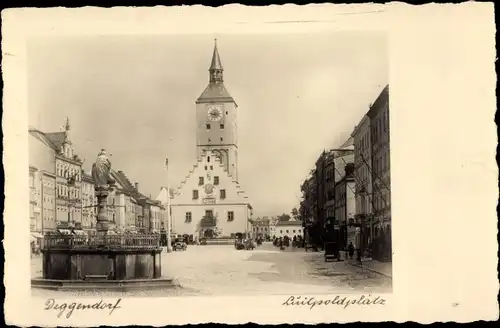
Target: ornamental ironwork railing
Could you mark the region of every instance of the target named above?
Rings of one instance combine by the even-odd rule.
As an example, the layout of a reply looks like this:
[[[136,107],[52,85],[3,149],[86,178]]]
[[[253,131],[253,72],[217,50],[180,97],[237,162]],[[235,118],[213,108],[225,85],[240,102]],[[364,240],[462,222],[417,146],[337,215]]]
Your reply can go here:
[[[203,227],[213,227],[217,225],[217,218],[214,216],[205,216],[201,219],[200,224]]]
[[[160,234],[130,234],[108,235],[94,235],[90,236],[86,235],[62,235],[48,235],[44,236],[42,250],[59,249],[100,249],[104,248],[111,249],[154,249],[160,247]]]

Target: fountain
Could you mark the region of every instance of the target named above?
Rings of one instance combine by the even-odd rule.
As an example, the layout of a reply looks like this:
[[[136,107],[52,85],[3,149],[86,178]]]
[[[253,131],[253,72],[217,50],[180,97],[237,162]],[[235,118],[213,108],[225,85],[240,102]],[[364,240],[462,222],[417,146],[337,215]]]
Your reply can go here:
[[[115,181],[110,176],[111,163],[102,149],[93,165],[92,171],[98,210],[96,229],[97,233],[93,236],[50,234],[44,236],[42,252],[43,260],[43,277],[31,279],[31,287],[60,290],[115,290],[124,291],[132,289],[164,288],[175,286],[173,279],[161,277],[161,255],[160,236],[151,234],[110,234],[107,213],[107,197],[113,189]]]

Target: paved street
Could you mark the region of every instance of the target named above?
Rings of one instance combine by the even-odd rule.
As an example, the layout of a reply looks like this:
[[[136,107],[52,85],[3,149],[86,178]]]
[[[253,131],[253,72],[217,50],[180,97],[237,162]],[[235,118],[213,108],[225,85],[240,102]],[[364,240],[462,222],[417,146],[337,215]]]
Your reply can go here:
[[[202,295],[246,295],[315,293],[384,292],[391,292],[391,279],[342,262],[324,262],[322,253],[306,252],[302,249],[281,251],[269,244],[265,244],[252,251],[236,251],[233,246],[189,246],[188,251],[167,253],[162,254],[163,275],[173,277],[178,280],[182,288],[141,292],[130,292],[119,295],[125,296],[179,296]],[[35,276],[41,276],[41,257],[33,257],[32,262],[32,271]],[[34,295],[62,294],[67,293],[48,291],[34,290]],[[92,293],[82,294],[78,292],[79,296],[96,295]],[[119,294],[114,292],[105,294],[110,296]]]

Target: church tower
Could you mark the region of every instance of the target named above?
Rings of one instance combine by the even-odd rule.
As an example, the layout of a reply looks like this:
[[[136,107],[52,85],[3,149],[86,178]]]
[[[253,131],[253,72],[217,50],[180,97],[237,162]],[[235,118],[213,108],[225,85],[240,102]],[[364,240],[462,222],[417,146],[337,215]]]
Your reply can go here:
[[[207,86],[196,102],[197,138],[197,157],[200,161],[203,154],[207,151],[211,151],[219,158],[225,169],[234,181],[238,181],[238,172],[237,161],[238,151],[237,128],[237,104],[224,86],[223,68],[217,46],[216,38],[211,63],[209,70],[209,82]]]

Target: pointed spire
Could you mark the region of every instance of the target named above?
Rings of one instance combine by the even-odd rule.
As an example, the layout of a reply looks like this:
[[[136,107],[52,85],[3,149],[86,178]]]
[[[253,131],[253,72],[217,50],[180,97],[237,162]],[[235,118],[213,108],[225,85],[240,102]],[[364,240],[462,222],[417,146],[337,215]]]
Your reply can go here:
[[[65,125],[64,127],[65,131],[69,131],[70,130],[70,126],[69,117],[66,117]]]
[[[214,39],[214,48],[213,55],[210,68],[209,70],[211,71],[218,70],[223,70],[223,69],[218,51],[217,44],[217,39]]]
[[[70,132],[69,134],[70,128],[70,124],[69,117],[66,117],[66,119],[65,123],[63,127],[64,131],[64,143],[71,143],[70,136]]]

